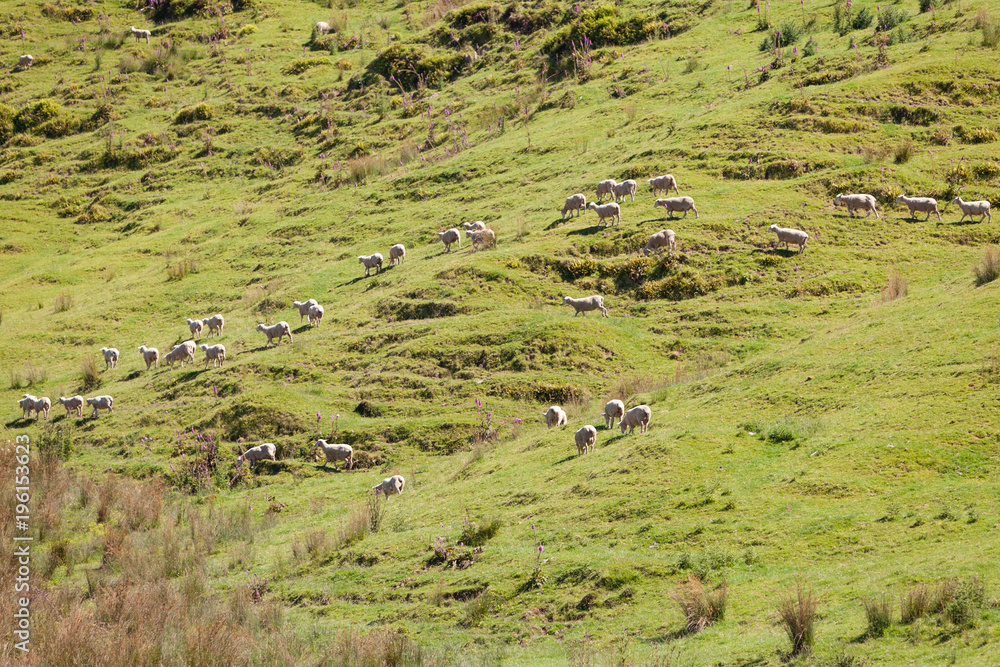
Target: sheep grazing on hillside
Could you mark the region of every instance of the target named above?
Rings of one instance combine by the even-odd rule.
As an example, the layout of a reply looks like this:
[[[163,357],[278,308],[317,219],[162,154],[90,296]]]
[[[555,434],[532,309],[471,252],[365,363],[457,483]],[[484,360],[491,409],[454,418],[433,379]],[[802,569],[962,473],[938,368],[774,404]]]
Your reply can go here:
[[[383,256],[379,253],[375,253],[369,256],[359,256],[358,261],[365,266],[365,277],[369,277],[371,268],[376,268],[378,275],[380,272],[383,261]]]
[[[189,318],[186,318],[192,338],[196,340],[200,337],[204,328],[204,324],[202,320],[193,320]]]
[[[608,317],[607,309],[604,306],[603,297],[599,295],[593,295],[588,297],[579,299],[564,296],[563,305],[571,305],[575,310],[574,316],[594,310],[600,310],[605,317]]]
[[[316,33],[322,35],[328,34],[331,30],[331,26],[327,22],[323,21],[318,21],[315,26]]]
[[[869,194],[841,194],[836,195],[833,201],[834,206],[844,206],[848,209],[850,217],[855,217],[855,210],[862,210],[866,211],[866,219],[873,211],[879,220],[879,215],[876,209],[876,202],[875,197]]]
[[[22,419],[30,419],[34,410],[35,401],[37,400],[35,396],[28,394],[24,394],[22,399],[18,400],[18,404],[22,409]]]
[[[654,202],[654,209],[658,207],[663,207],[669,218],[673,220],[675,212],[683,212],[684,214],[681,219],[685,218],[689,211],[694,211],[697,219],[700,217],[698,212],[695,206],[693,198],[685,196],[683,197],[678,197],[658,199]]]
[[[84,402],[84,398],[79,395],[69,397],[60,397],[58,400],[66,410],[66,416],[68,417],[70,413],[75,411],[78,417],[82,417],[82,413]]]
[[[264,443],[249,449],[237,458],[234,464],[234,468],[238,468],[245,460],[252,465],[258,461],[265,460],[276,461],[276,446],[272,443]]]
[[[208,318],[203,321],[209,330],[208,335],[210,336],[214,333],[220,336],[222,336],[225,322],[224,318],[221,314],[217,314],[209,318]]]
[[[168,363],[171,367],[174,362],[180,362],[182,368],[185,362],[195,361],[194,354],[197,347],[194,341],[190,340],[177,345],[169,352],[163,356],[163,360]]]
[[[486,224],[482,221],[476,221],[470,222],[463,223],[463,230],[467,232],[472,231],[480,231],[486,229]]]
[[[669,254],[673,256],[676,245],[676,236],[674,231],[669,229],[665,229],[650,236],[646,245],[642,250],[643,254],[647,256],[653,253],[658,254],[660,249],[666,247]]]
[[[548,428],[551,428],[555,426],[565,426],[568,422],[567,416],[564,410],[559,406],[552,406],[543,414]]]
[[[304,318],[308,316],[309,309],[314,305],[318,305],[318,301],[314,299],[309,299],[303,302],[293,301],[293,305],[298,311],[300,315],[300,325]]]
[[[578,430],[575,434],[575,440],[578,451],[578,455],[582,455],[588,452],[593,452],[594,445],[596,444],[597,432],[596,428],[591,425],[586,425]]]
[[[479,231],[470,231],[466,232],[467,235],[471,240],[474,253],[477,246],[488,247],[496,247],[496,237],[493,231],[494,230],[486,229]]]
[[[807,233],[803,231],[787,228],[782,228],[775,224],[773,224],[769,227],[769,231],[776,233],[778,241],[777,245],[784,243],[787,249],[789,249],[789,244],[794,243],[798,245],[800,249],[798,254],[802,254],[809,238]]]
[[[400,475],[395,475],[385,479],[379,484],[372,487],[372,490],[377,496],[380,492],[386,496],[402,493],[405,485],[405,479]]]
[[[323,318],[325,311],[324,307],[318,304],[317,304],[310,307],[308,318],[311,326],[319,326]]]
[[[107,410],[109,414],[112,413],[113,399],[110,395],[104,395],[86,399],[86,405],[93,407],[93,412],[90,418],[97,418],[99,410]]]
[[[29,69],[32,65],[34,60],[33,56],[29,54],[25,54],[20,56],[18,62],[18,68],[22,70]]]
[[[971,217],[975,215],[981,215],[980,224],[985,219],[991,222],[990,202],[985,200],[965,202],[961,197],[957,197],[951,201],[962,210],[963,214],[959,222],[962,222],[966,216]]]
[[[598,201],[599,202],[603,201],[603,197],[606,195],[613,199],[614,197],[614,189],[617,183],[614,179],[606,179],[597,184],[596,192]]]
[[[625,414],[624,404],[621,400],[613,399],[606,404],[603,415],[605,417],[606,427],[609,430],[616,420],[620,420]]]
[[[333,444],[329,443],[324,439],[318,439],[314,445],[321,448],[325,455],[324,468],[329,463],[333,463],[336,470],[338,468],[337,463],[341,461],[346,461],[348,469],[353,469],[353,448],[347,444]]]
[[[927,215],[925,221],[929,220],[930,213],[933,213],[937,215],[939,221],[943,220],[938,209],[937,202],[934,198],[926,197],[909,197],[905,195],[898,195],[895,200],[896,205],[902,203],[908,207],[911,218],[916,219],[915,212],[926,212]]]
[[[389,252],[390,265],[397,264],[401,264],[405,260],[406,250],[404,244],[396,244],[390,247]]]
[[[287,335],[290,343],[292,342],[290,327],[287,322],[282,321],[270,326],[261,323],[257,325],[256,330],[265,334],[268,340],[266,346],[270,346],[274,338],[278,339],[277,345],[281,345],[282,336]]]
[[[211,346],[203,344],[199,347],[205,352],[205,368],[207,369],[209,361],[213,362],[213,367],[222,367],[226,358],[226,349],[224,345],[218,344]]]
[[[106,370],[116,367],[119,357],[119,351],[114,348],[101,348],[100,350],[106,363]]]
[[[457,228],[452,228],[438,233],[439,240],[446,246],[446,252],[450,252],[451,244],[458,243],[459,248],[461,248],[461,237]]]
[[[138,350],[146,364],[147,372],[150,368],[150,366],[158,367],[159,356],[159,352],[157,348],[151,348],[141,345]]]
[[[626,196],[630,196],[632,201],[634,202],[635,194],[637,187],[636,181],[629,179],[615,185],[613,189],[615,201],[621,200],[623,201]]]
[[[135,38],[138,44],[139,40],[144,38],[147,44],[149,44],[149,40],[151,36],[151,31],[144,29],[138,29],[131,25],[130,30],[132,34]]]
[[[605,204],[600,204],[593,202],[588,204],[588,209],[595,211],[599,218],[599,225],[603,225],[620,224],[620,207],[618,203],[612,202]],[[604,222],[610,218],[610,223]]]
[[[675,193],[679,194],[677,182],[674,176],[668,174],[648,179],[648,183],[650,184],[654,197],[660,189],[666,194],[670,189],[674,189]]]
[[[618,425],[623,435],[628,428],[630,435],[636,426],[640,426],[640,433],[644,433],[647,431],[649,422],[651,418],[651,409],[646,405],[639,405],[627,411],[622,418]]]
[[[574,194],[566,198],[562,211],[562,217],[564,220],[568,212],[572,218],[572,212],[576,210],[578,218],[587,207],[586,195],[578,193],[578,194]]]

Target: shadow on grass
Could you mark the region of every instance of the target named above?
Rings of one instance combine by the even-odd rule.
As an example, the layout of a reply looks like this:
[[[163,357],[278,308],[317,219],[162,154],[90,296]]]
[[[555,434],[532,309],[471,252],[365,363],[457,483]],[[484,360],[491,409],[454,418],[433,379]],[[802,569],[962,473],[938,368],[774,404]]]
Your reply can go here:
[[[134,370],[119,380],[120,381],[129,381],[137,378],[141,376],[142,372],[141,370]]]
[[[751,255],[760,254],[772,256],[777,256],[787,258],[795,257],[800,255],[799,250],[794,250],[782,248],[771,248],[767,249],[755,248],[751,250]]]
[[[558,465],[563,464],[576,459],[580,457],[581,455],[577,453],[573,453],[562,459],[556,462],[552,465]]]
[[[604,227],[597,225],[593,225],[593,226],[567,232],[567,236],[576,235],[581,235],[586,236],[593,235],[601,231]]]
[[[544,231],[550,231],[559,227],[571,221],[575,218],[579,219],[582,216],[572,216],[572,214],[569,218],[563,219],[557,219],[544,228]]]
[[[11,421],[5,423],[6,428],[24,428],[33,423],[37,423],[37,420],[33,418],[17,418]]]

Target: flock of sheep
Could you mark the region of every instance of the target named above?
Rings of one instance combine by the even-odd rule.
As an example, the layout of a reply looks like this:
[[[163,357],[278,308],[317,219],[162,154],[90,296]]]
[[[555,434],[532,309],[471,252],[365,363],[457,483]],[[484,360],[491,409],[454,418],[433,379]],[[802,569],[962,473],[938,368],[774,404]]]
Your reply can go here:
[[[645,404],[634,407],[626,412],[623,401],[614,398],[606,404],[603,415],[605,419],[606,429],[610,429],[615,419],[619,419],[618,425],[623,435],[628,430],[629,434],[633,433],[636,426],[640,426],[640,433],[646,433],[651,417],[651,409]],[[597,428],[589,424],[582,427],[575,432],[575,441],[577,448],[578,456],[593,451],[597,437]],[[551,406],[544,414],[546,424],[549,428],[568,425],[568,418],[566,412],[559,406]]]

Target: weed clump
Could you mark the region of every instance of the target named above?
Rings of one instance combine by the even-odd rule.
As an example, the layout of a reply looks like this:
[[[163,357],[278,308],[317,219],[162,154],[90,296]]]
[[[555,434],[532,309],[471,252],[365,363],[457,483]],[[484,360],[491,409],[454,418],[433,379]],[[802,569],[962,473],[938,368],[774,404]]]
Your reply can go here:
[[[814,642],[816,613],[818,602],[813,592],[804,588],[800,581],[794,593],[790,593],[778,601],[777,608],[779,619],[785,630],[791,643],[791,656],[801,655],[810,651]]]
[[[972,267],[975,285],[980,286],[984,285],[993,281],[1000,277],[1000,250],[995,246],[990,245],[985,248],[983,258],[980,264]]]
[[[502,525],[502,521],[497,517],[491,517],[482,519],[477,522],[467,522],[459,539],[462,544],[472,547],[482,546],[498,534]]]
[[[174,123],[180,125],[205,120],[210,120],[213,116],[213,107],[206,103],[198,103],[200,104],[184,107],[175,115]]]
[[[907,295],[908,291],[908,284],[907,280],[898,269],[893,269],[890,273],[887,280],[887,285],[881,291],[880,295],[882,303],[887,303]]]
[[[727,586],[725,582],[721,583],[713,590],[707,589],[698,576],[691,574],[686,581],[678,586],[673,595],[673,599],[678,603],[685,618],[685,630],[690,633],[700,632],[706,627],[716,622],[723,620],[725,614],[727,598]]]
[[[97,363],[93,357],[87,356],[81,364],[81,390],[87,392],[100,386],[101,382],[100,372]]]
[[[877,638],[882,636],[892,623],[892,602],[885,593],[878,597],[874,597],[864,600],[862,604],[865,610],[867,621],[867,636],[870,638]]]

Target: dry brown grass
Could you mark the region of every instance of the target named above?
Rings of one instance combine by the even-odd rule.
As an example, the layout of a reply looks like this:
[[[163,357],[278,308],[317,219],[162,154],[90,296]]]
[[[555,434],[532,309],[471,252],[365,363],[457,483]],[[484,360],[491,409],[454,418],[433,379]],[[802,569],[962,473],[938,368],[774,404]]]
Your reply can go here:
[[[886,303],[895,300],[907,295],[908,291],[908,284],[907,280],[898,269],[893,269],[888,276],[886,287],[882,289],[880,294],[882,303]]]
[[[794,591],[781,598],[777,604],[779,619],[791,642],[791,656],[799,655],[810,651],[814,642],[814,629],[818,602],[812,590],[806,590],[800,581]]]
[[[721,583],[714,589],[710,590],[706,588],[699,577],[691,574],[686,581],[678,586],[673,595],[673,599],[678,603],[685,618],[685,630],[692,633],[701,631],[706,627],[724,618],[727,601],[727,586],[725,582]]]

